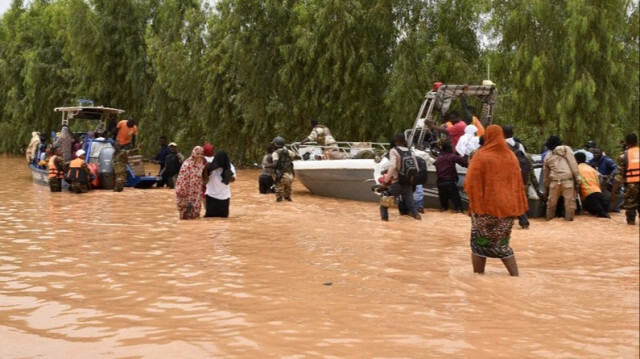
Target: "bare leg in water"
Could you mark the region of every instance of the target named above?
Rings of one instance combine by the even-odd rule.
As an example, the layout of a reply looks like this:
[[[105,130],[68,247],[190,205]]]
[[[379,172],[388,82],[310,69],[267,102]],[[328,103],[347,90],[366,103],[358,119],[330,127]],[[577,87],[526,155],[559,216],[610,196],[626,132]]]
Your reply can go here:
[[[472,253],[472,262],[474,273],[484,274],[485,267],[486,263],[486,258],[484,257],[478,256]],[[516,261],[515,256],[512,256],[508,258],[503,258],[501,259],[508,271],[511,276],[519,276],[519,274]]]
[[[519,274],[515,256],[511,256],[511,257],[501,259],[508,271],[511,276],[519,276]]]
[[[472,253],[471,255],[472,259],[472,263],[474,272],[475,273],[485,274],[484,273],[486,262],[486,257],[484,257],[478,256]]]

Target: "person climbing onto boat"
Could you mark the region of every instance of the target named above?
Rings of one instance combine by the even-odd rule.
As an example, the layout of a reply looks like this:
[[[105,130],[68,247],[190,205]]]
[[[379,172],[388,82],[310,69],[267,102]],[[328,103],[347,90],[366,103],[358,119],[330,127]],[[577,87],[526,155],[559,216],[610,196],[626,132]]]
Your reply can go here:
[[[450,137],[452,142],[453,148],[455,148],[459,140],[465,133],[466,123],[460,120],[458,113],[454,110],[455,111],[448,112],[445,116],[445,120],[451,122],[451,126],[444,125],[445,127],[436,126],[431,119],[425,123],[430,129],[446,135]]]
[[[330,132],[329,128],[323,125],[319,124],[317,119],[313,119],[310,121],[311,129],[312,129],[310,135],[298,144],[304,144],[308,142],[316,142],[320,146],[322,146],[326,154],[327,158],[332,159],[343,159],[347,158],[347,153],[340,151],[339,147]]]
[[[407,142],[404,133],[400,132],[394,135],[394,146],[389,152],[389,168],[387,172],[384,176],[383,183],[388,189],[388,194],[397,198],[400,197],[402,201],[408,210],[408,214],[417,220],[421,220],[421,216],[418,212],[415,205],[413,194],[413,186],[410,184],[400,183],[399,174],[402,168],[402,163],[403,155],[410,151],[407,147]],[[380,207],[381,220],[388,221],[389,217],[388,212],[388,207],[381,204]]]
[[[115,141],[114,146],[115,151],[113,154],[113,161],[115,181],[114,192],[122,192],[125,185],[127,179],[127,175],[126,166],[128,162],[128,156],[132,155],[138,151],[139,147],[132,149],[124,149],[121,144]]]
[[[87,164],[84,159],[86,152],[81,149],[76,152],[76,158],[70,162],[68,171],[66,175],[65,180],[70,183],[70,191],[77,194],[81,193],[85,193],[89,191],[89,183],[91,179],[92,174]]]
[[[577,162],[580,176],[579,185],[579,193],[583,208],[593,215],[603,218],[610,218],[607,212],[608,210],[608,203],[602,193],[600,186],[599,175],[597,171],[586,163],[586,154],[579,152],[574,155]]]
[[[441,145],[441,153],[434,162],[435,169],[436,167],[438,195],[440,203],[441,212],[446,212],[449,207],[449,200],[451,200],[457,213],[463,213],[462,200],[457,186],[458,178],[456,164],[464,167],[468,167],[468,157],[459,155],[453,152],[451,142],[447,141]]]
[[[519,276],[518,269],[513,250],[509,244],[514,218],[527,211],[528,207],[519,165],[515,155],[505,141],[502,129],[499,125],[491,125],[486,128],[484,145],[477,151],[469,165],[465,180],[464,188],[468,195],[471,215],[471,234],[470,242],[473,272],[483,274],[485,270],[486,258],[500,258],[511,276]]]
[[[264,167],[273,169],[273,177],[276,197],[276,201],[280,202],[284,200],[291,202],[292,186],[294,179],[293,161],[296,157],[295,153],[285,147],[285,139],[279,136],[273,139],[272,144],[275,148],[275,150],[272,154],[272,163]]]
[[[49,186],[51,192],[62,192],[62,181],[68,165],[62,158],[62,149],[58,146],[53,146],[53,155],[49,159],[48,165],[49,177]]]
[[[465,129],[465,135],[461,136],[455,148],[456,152],[461,156],[467,156],[478,148],[480,147],[479,138],[477,134],[478,130],[476,126],[472,125],[467,125]]]
[[[579,177],[579,170],[571,147],[564,145],[558,136],[551,136],[547,142],[547,146],[552,152],[546,156],[543,164],[545,195],[547,199],[546,219],[550,220],[554,218],[556,214],[556,207],[559,199],[562,195],[564,199],[565,220],[569,221],[573,221],[576,208],[576,190]]]
[[[138,129],[135,120],[131,119],[123,120],[119,121],[116,127],[115,134],[115,138],[118,143],[125,149],[130,149],[134,147],[136,143],[136,137],[138,134]]]

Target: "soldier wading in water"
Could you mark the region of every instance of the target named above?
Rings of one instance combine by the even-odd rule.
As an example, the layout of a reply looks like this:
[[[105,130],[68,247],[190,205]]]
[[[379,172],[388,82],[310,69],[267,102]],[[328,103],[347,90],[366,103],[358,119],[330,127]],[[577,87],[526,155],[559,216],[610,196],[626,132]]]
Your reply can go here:
[[[285,148],[285,140],[281,137],[277,136],[272,142],[272,143],[276,149],[272,154],[272,163],[264,168],[274,168],[273,175],[276,198],[277,203],[283,200],[292,201],[291,196],[293,180],[294,180],[293,159],[297,157],[294,152]]]
[[[128,160],[128,156],[133,154],[139,150],[139,146],[131,150],[127,150],[123,149],[119,143],[115,142],[114,147],[115,151],[113,155],[113,163],[114,169],[115,181],[114,192],[121,192],[125,185],[127,178],[126,166]]]

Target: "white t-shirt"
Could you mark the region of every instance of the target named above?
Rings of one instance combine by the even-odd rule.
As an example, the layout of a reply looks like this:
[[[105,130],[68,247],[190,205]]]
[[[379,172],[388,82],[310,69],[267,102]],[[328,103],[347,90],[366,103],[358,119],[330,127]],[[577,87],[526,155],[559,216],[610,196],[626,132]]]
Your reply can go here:
[[[205,194],[210,197],[220,200],[225,200],[231,198],[231,193],[230,186],[222,183],[222,179],[221,175],[223,170],[222,168],[218,168],[210,173],[209,179],[206,185],[206,189]],[[233,178],[236,178],[236,173],[235,168],[231,163],[230,167],[233,174]]]

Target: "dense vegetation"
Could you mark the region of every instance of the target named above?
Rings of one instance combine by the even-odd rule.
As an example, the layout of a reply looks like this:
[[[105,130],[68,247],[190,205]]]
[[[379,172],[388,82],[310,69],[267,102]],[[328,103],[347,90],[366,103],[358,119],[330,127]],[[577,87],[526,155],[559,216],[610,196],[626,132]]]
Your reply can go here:
[[[639,17],[637,0],[606,0],[514,1],[504,0],[218,0],[213,7],[199,0],[34,0],[25,5],[22,0],[14,0],[11,8],[0,17],[0,152],[19,152],[27,145],[32,130],[47,131],[59,128],[59,116],[51,111],[56,106],[73,105],[78,98],[91,98],[98,104],[121,108],[138,121],[146,153],[153,153],[158,135],[166,134],[187,153],[195,143],[212,142],[216,148],[228,149],[236,162],[254,162],[274,135],[281,135],[289,141],[300,140],[308,134],[308,120],[315,117],[330,127],[337,140],[385,141],[395,132],[411,125],[423,98],[433,82],[479,84],[487,75],[487,64],[500,93],[495,123],[515,123],[517,133],[535,152],[548,134],[560,134],[569,145],[579,146],[591,138],[613,153],[622,134],[639,129]]]

